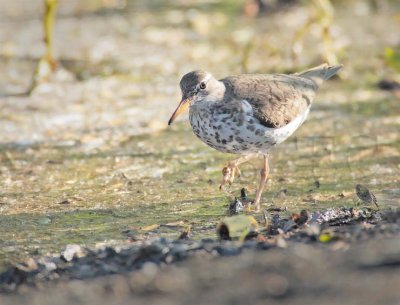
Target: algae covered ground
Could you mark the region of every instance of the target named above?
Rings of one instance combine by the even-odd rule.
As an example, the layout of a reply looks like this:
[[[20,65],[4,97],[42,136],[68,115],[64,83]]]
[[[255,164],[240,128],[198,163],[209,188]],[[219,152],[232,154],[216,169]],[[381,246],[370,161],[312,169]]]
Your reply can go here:
[[[242,176],[226,191],[219,191],[222,167],[235,156],[217,152],[197,141],[185,119],[169,128],[167,122],[180,97],[178,82],[183,73],[200,68],[210,71],[217,77],[246,72],[295,72],[321,63],[325,55],[317,22],[305,37],[300,57],[294,60],[289,53],[295,31],[310,17],[312,10],[304,3],[278,8],[256,18],[245,17],[241,2],[181,1],[147,3],[142,1],[59,1],[54,36],[55,53],[59,63],[57,72],[37,86],[30,95],[23,94],[29,87],[38,60],[43,53],[41,14],[43,7],[42,1],[1,1],[0,34],[0,212],[0,270],[27,258],[61,252],[68,243],[91,247],[101,244],[112,245],[161,237],[176,238],[190,227],[192,239],[216,238],[216,226],[227,214],[228,207],[244,186],[253,197],[258,181],[260,160],[241,166]],[[340,76],[326,83],[317,96],[309,118],[294,136],[271,152],[271,173],[262,200],[264,208],[282,208],[282,215],[344,206],[350,208],[359,203],[355,193],[355,184],[365,185],[375,194],[381,209],[398,209],[400,204],[400,102],[396,94],[378,88],[379,81],[399,77],[384,59],[385,47],[397,48],[399,43],[399,3],[386,0],[387,5],[370,6],[368,1],[337,1],[332,29],[333,47],[344,68]]]

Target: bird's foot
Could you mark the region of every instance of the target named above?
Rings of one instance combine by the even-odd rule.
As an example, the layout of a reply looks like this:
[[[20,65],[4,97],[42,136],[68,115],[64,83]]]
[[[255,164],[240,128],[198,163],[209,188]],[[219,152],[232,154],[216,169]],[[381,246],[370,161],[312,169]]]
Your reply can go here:
[[[257,213],[261,211],[260,204],[256,204],[253,202],[249,202],[249,203],[245,205],[244,210],[247,212],[253,212]]]
[[[224,167],[222,171],[223,177],[223,179],[221,183],[219,188],[222,190],[226,184],[227,184],[231,185],[233,182],[235,177],[235,173],[239,178],[241,174],[239,168],[233,164],[229,164],[228,166]]]
[[[254,201],[251,206],[252,207],[252,211],[256,212],[256,213],[260,212],[261,208],[260,203],[259,201],[258,203]]]

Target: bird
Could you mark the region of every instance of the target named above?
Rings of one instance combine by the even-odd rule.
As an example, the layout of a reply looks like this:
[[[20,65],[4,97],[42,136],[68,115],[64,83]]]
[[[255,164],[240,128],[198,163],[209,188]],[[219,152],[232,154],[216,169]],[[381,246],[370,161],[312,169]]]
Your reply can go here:
[[[364,203],[370,204],[373,203],[379,210],[379,206],[376,198],[374,194],[366,187],[360,184],[357,184],[355,188],[357,197]]]
[[[172,124],[179,115],[189,108],[189,120],[194,133],[199,139],[209,146],[221,152],[240,155],[237,159],[231,161],[222,170],[223,177],[220,190],[227,184],[232,184],[236,175],[241,175],[238,166],[243,163],[260,156],[263,156],[263,165],[260,174],[260,180],[253,203],[255,211],[259,211],[262,192],[268,177],[269,169],[268,159],[270,150],[287,139],[304,122],[308,115],[316,93],[322,83],[333,76],[341,69],[343,65],[332,65],[324,64],[303,72],[292,74],[242,74],[230,76],[217,80],[211,73],[200,70],[194,70],[184,75],[179,82],[182,95],[181,101],[168,121],[168,125]]]

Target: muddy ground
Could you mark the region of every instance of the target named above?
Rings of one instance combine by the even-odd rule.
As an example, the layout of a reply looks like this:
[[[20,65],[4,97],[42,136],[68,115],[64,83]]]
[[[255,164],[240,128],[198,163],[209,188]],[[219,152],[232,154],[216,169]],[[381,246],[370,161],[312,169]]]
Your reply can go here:
[[[40,17],[43,10],[43,1],[5,1],[0,1],[0,178],[0,269],[3,273],[30,258],[38,259],[52,253],[61,253],[69,243],[92,249],[105,245],[116,247],[162,238],[173,240],[190,227],[193,242],[211,238],[217,246],[216,226],[227,214],[228,207],[244,186],[253,197],[257,183],[259,165],[257,161],[242,166],[242,175],[226,193],[218,190],[222,166],[233,157],[216,152],[196,140],[186,121],[167,128],[166,121],[180,99],[178,81],[184,73],[199,68],[211,71],[217,77],[246,72],[285,72],[296,71],[324,62],[324,47],[319,22],[314,23],[306,35],[298,58],[293,60],[290,50],[295,33],[316,11],[305,4],[277,8],[257,18],[244,17],[242,2],[184,1],[163,2],[121,1],[60,1],[56,22],[54,47],[59,66],[57,73],[36,87],[30,96],[22,94],[29,88],[36,65],[44,50]],[[399,46],[399,4],[395,1],[370,2],[355,1],[337,1],[332,28],[333,48],[344,68],[339,78],[330,81],[320,91],[309,118],[293,137],[272,152],[271,175],[263,196],[263,209],[278,209],[282,218],[305,209],[312,212],[341,207],[349,209],[360,203],[355,193],[355,184],[364,184],[374,193],[382,211],[398,211],[400,199],[400,106],[398,97],[392,92],[379,89],[378,84],[382,79],[398,80],[398,72],[385,59],[385,49]],[[228,258],[196,255],[182,262],[150,270],[150,277],[141,276],[144,271],[82,280],[44,281],[42,289],[29,286],[0,297],[14,303],[27,301],[52,303],[57,300],[105,303],[110,297],[123,303],[132,298],[138,302],[203,302],[215,298],[226,304],[264,301],[298,304],[306,302],[365,304],[397,304],[398,263],[385,263],[398,249],[398,219],[396,215],[387,229],[386,224],[362,222],[342,226],[351,238],[345,239],[345,233],[332,243],[292,241],[285,247],[275,246],[265,251],[245,250],[243,254]],[[359,229],[377,233],[362,238],[351,239]],[[371,267],[363,266],[364,257],[380,262]],[[261,225],[264,216],[254,215]]]
[[[311,213],[302,221],[282,217],[275,211],[267,224],[248,234],[243,242],[230,236],[220,237],[228,240],[203,239],[196,241],[187,237],[174,240],[159,238],[91,249],[86,249],[76,245],[70,245],[59,255],[31,258],[12,267],[0,275],[0,289],[6,304],[25,303],[36,304],[69,303],[90,304],[126,303],[151,304],[235,304],[239,303],[256,304],[274,303],[297,304],[314,303],[327,304],[399,304],[400,296],[398,289],[400,282],[399,272],[400,262],[400,218],[397,210],[375,211],[369,209],[341,208]]]
[[[147,265],[144,271],[104,277],[89,281],[72,280],[37,290],[26,290],[18,296],[4,296],[3,304],[72,304],[145,304],[224,304],[266,304],[305,304],[309,303],[328,304],[399,304],[400,295],[398,288],[400,284],[398,266],[379,264],[388,255],[399,255],[399,249],[392,249],[393,253],[386,253],[391,247],[398,246],[396,240],[376,240],[363,243],[346,252],[331,251],[307,245],[298,244],[283,250],[277,249],[264,252],[247,251],[239,256],[213,259],[197,258],[164,268],[154,275],[153,265]],[[366,251],[378,261],[378,265],[363,265],[363,259],[369,261]]]

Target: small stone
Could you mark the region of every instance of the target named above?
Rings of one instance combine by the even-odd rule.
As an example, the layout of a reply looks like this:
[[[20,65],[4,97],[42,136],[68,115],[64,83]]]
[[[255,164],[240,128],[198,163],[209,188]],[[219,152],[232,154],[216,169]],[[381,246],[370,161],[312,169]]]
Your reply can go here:
[[[96,271],[92,266],[87,264],[83,264],[83,265],[78,266],[76,273],[76,277],[79,278],[88,278],[94,276]]]
[[[373,203],[375,204],[378,209],[379,209],[379,206],[376,199],[375,195],[366,187],[362,185],[358,184],[357,184],[355,188],[357,197],[364,203],[369,203],[367,204]]]
[[[214,249],[216,252],[216,253],[222,256],[234,256],[240,254],[241,250],[241,249],[233,245],[225,244],[221,245],[219,245],[214,248]]]
[[[287,196],[287,192],[288,193],[287,189],[283,189],[279,191],[277,197],[282,198],[288,197]]]
[[[299,219],[295,222],[299,225],[303,225],[307,223],[311,218],[311,217],[310,213],[306,210],[302,210],[300,213],[300,215]]]
[[[243,211],[244,207],[243,203],[237,198],[235,198],[235,200],[230,204],[229,209],[229,214],[232,215],[237,214]]]
[[[283,228],[282,228],[285,233],[288,232],[294,228],[298,227],[297,226],[296,222],[290,219],[288,220],[287,220]]]
[[[245,201],[246,200],[248,199],[247,192],[246,188],[242,188],[241,191],[241,199]]]
[[[80,255],[78,254],[82,254],[82,251],[80,246],[76,244],[71,244],[67,245],[65,250],[61,253],[63,254],[61,255],[64,260],[68,262],[72,261],[74,257]]]

